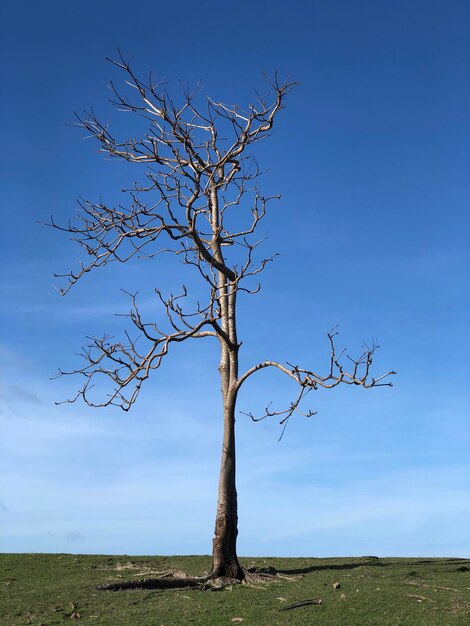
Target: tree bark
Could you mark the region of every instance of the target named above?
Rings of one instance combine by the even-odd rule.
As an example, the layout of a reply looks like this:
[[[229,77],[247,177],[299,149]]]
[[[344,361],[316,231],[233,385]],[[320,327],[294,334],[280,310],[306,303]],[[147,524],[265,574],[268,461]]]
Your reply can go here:
[[[236,297],[238,286],[230,276],[218,269],[218,298],[223,336],[219,337],[221,352],[219,369],[221,380],[221,388],[223,403],[223,435],[216,518],[213,545],[211,576],[233,578],[241,580],[245,577],[237,558],[236,545],[238,530],[237,496],[236,485],[235,409],[237,396],[238,370],[238,346],[236,323]],[[211,247],[215,259],[221,266],[225,267],[220,241],[220,217],[217,184],[211,190],[210,197],[212,234]],[[223,167],[218,170],[219,180],[224,181],[224,171]]]
[[[237,557],[236,546],[238,531],[237,495],[235,478],[236,474],[235,439],[235,394],[231,392],[224,397],[224,426],[221,464],[219,482],[217,510],[214,536],[211,575],[215,577],[223,576],[240,580],[245,578]]]

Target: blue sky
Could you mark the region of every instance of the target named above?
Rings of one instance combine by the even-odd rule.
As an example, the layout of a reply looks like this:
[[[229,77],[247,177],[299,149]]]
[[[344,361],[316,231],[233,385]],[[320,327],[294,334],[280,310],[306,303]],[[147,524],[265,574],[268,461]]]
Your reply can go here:
[[[120,331],[121,322],[112,315],[129,307],[120,289],[137,290],[149,308],[153,288],[171,289],[189,279],[169,259],[105,268],[78,285],[63,299],[55,292],[52,274],[76,267],[81,253],[67,238],[35,223],[52,214],[65,221],[73,214],[76,198],[119,200],[119,190],[138,175],[102,158],[80,132],[66,125],[76,111],[93,105],[99,116],[127,124],[111,110],[106,82],[122,78],[105,60],[121,46],[142,73],[158,69],[176,93],[179,82],[204,81],[206,94],[229,103],[247,104],[263,81],[262,71],[291,74],[302,84],[291,96],[271,139],[257,146],[256,156],[266,172],[260,183],[265,194],[283,194],[264,226],[265,250],[281,254],[264,274],[261,294],[241,301],[242,368],[268,357],[320,369],[327,367],[326,332],[339,323],[339,341],[353,352],[373,335],[380,341],[376,372],[398,370],[394,389],[340,389],[310,395],[315,418],[294,418],[280,444],[277,422],[254,424],[241,414],[238,420],[239,551],[241,555],[330,556],[372,554],[384,555],[470,556],[468,351],[469,205],[470,7],[466,1],[320,2],[161,3],[144,1],[131,5],[119,2],[4,2],[2,9],[2,162],[1,365],[0,550],[145,554],[210,553],[214,519],[221,425],[216,345],[210,342],[178,349],[147,385],[130,413],[53,403],[72,394],[79,382],[72,379],[48,380],[58,367],[71,368],[86,335]],[[240,410],[257,410],[269,401],[289,403],[295,391],[279,374],[263,372],[252,378],[240,398]]]

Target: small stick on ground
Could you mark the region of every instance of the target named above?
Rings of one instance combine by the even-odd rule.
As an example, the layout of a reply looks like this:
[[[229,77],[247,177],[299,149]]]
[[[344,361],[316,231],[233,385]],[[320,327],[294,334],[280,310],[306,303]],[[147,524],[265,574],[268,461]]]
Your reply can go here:
[[[281,611],[285,611],[305,606],[312,605],[318,605],[322,604],[322,600],[320,599],[309,599],[307,600],[306,600],[295,603],[282,607],[277,610]]]
[[[431,598],[425,596],[414,594],[406,594],[408,597],[416,599],[420,602],[424,601],[428,601],[434,603],[436,603],[436,601]]]

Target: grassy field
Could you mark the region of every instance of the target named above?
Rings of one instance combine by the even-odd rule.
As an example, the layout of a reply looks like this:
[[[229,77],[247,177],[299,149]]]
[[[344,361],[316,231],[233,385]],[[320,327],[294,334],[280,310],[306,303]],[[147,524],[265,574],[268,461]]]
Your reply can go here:
[[[387,625],[419,625],[470,624],[470,560],[450,559],[379,559],[371,557],[334,559],[292,558],[241,559],[244,566],[274,567],[285,576],[255,587],[236,585],[217,592],[187,589],[163,590],[99,591],[95,586],[101,583],[151,576],[160,571],[176,568],[193,575],[202,575],[210,566],[210,557],[143,557],[86,555],[4,554],[0,556],[0,622],[1,626],[40,625],[46,626],[70,624],[122,626],[183,626],[197,624],[206,626],[240,624],[244,626],[279,626],[316,624],[320,626]],[[279,612],[281,607],[311,598],[320,598],[323,603]]]

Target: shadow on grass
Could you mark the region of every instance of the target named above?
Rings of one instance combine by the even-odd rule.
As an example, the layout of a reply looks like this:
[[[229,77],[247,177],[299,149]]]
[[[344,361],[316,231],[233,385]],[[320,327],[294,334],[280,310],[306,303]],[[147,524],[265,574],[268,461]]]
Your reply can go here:
[[[324,571],[328,570],[337,571],[355,569],[361,567],[386,567],[390,565],[389,563],[384,563],[380,561],[370,560],[372,561],[365,561],[361,563],[341,564],[313,565],[309,567],[288,569],[282,569],[276,570],[280,573],[288,575],[295,575],[306,574],[318,571]]]
[[[461,572],[470,572],[470,559],[460,558],[440,558],[436,559],[422,559],[415,562],[416,564],[421,565],[442,565],[449,566],[452,568],[444,570],[448,573]]]
[[[454,564],[458,565],[464,563],[470,563],[470,560],[463,558],[439,558],[434,559],[423,559],[415,561],[416,564]]]
[[[192,588],[197,588],[201,589],[203,586],[204,579],[186,577],[188,578],[154,578],[125,581],[106,583],[98,585],[96,588],[100,590],[113,591],[119,591],[135,589],[169,589]]]

